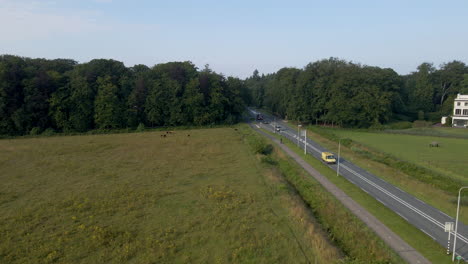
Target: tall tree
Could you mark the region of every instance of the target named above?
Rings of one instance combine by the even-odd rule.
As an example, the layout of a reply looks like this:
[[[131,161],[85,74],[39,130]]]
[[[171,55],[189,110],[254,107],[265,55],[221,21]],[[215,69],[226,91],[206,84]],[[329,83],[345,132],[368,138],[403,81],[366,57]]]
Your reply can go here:
[[[439,99],[439,104],[442,105],[448,95],[455,94],[459,91],[460,87],[460,83],[462,82],[464,74],[468,73],[468,68],[463,62],[457,61],[453,61],[448,63],[443,64],[440,69],[436,72],[436,76],[438,83],[437,91],[437,95]]]
[[[25,132],[23,126],[25,115],[21,114],[25,111],[22,108],[24,97],[23,91],[24,89],[23,81],[26,77],[25,70],[27,63],[24,59],[16,56],[6,55],[1,55],[0,58],[0,133],[5,134],[5,133],[12,134],[21,134]]]
[[[90,129],[94,128],[94,103],[95,93],[91,86],[87,82],[85,77],[75,74],[74,73],[70,79],[70,101],[69,99],[70,107],[69,120],[70,124],[69,126],[74,130],[82,132]]]
[[[148,95],[145,102],[145,113],[148,123],[152,126],[160,126],[167,125],[167,121],[169,117],[170,113],[170,100],[171,102],[170,92],[164,82],[162,82],[159,80],[155,80],[150,87]]]
[[[205,108],[204,103],[203,93],[201,93],[199,80],[198,78],[194,78],[187,84],[183,98],[184,109],[187,114],[187,122],[190,124],[199,125],[203,125],[203,117]]]
[[[122,115],[123,111],[121,102],[118,95],[119,91],[117,86],[113,84],[110,76],[103,77],[98,77],[97,81],[98,87],[98,92],[94,103],[95,107],[94,119],[96,124],[98,128],[103,129],[109,129],[118,128],[122,126]]]

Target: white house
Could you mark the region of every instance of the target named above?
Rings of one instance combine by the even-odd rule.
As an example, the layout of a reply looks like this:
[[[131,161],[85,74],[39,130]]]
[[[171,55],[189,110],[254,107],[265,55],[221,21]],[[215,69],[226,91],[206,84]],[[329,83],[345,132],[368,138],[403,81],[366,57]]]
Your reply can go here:
[[[468,125],[468,95],[464,95],[458,94],[454,101],[454,109],[452,119],[452,126],[457,127],[465,127],[465,129]]]

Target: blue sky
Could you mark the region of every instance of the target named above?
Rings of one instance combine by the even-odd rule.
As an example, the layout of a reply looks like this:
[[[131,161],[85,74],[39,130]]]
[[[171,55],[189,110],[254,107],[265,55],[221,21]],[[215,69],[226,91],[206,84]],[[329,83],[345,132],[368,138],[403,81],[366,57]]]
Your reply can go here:
[[[283,67],[304,67],[307,63],[332,56],[368,65],[392,68],[402,75],[414,71],[421,62],[432,62],[436,65],[456,59],[468,63],[468,0],[449,1],[349,0],[270,1],[172,0],[161,1],[157,0],[58,0],[52,1],[0,0],[0,54],[11,54],[30,57],[55,58],[71,58],[83,63],[95,58],[110,58],[122,61],[128,66],[141,63],[150,66],[158,63],[190,60],[200,68],[207,64],[215,71],[243,78],[248,76],[257,68],[261,73],[272,73]]]

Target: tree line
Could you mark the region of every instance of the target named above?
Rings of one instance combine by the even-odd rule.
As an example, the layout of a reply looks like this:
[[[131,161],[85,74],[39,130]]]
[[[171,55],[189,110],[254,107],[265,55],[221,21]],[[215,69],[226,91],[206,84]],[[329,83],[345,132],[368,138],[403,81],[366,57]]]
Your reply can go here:
[[[453,100],[457,93],[468,93],[468,66],[462,62],[456,61],[442,64],[438,69],[432,63],[423,63],[412,73],[405,75],[399,75],[393,69],[375,67],[362,65],[334,58],[330,58],[310,63],[302,69],[292,68],[283,68],[275,73],[260,76],[257,70],[246,80],[246,84],[251,92],[252,103],[258,107],[264,107],[281,116],[288,119],[312,123],[327,123],[340,125],[346,127],[369,127],[397,121],[412,121],[416,119],[423,119],[435,122],[439,121],[441,116],[450,115],[453,107]]]
[[[190,62],[171,62],[148,67],[144,65],[125,67],[122,62],[106,59],[97,59],[81,64],[69,59],[34,59],[8,55],[0,55],[0,134],[19,135],[38,133],[47,129],[68,132],[82,132],[93,129],[111,129],[141,126],[162,126],[231,124],[239,121],[246,105],[264,107],[285,118],[302,122],[335,124],[347,127],[370,127],[401,120],[408,121],[424,119],[436,122],[444,115],[451,115],[453,100],[457,93],[468,93],[468,66],[461,61],[453,61],[437,67],[430,63],[422,63],[412,74],[400,75],[391,69],[362,65],[334,58],[326,59],[310,63],[302,69],[292,68],[283,68],[272,74],[262,75],[256,70],[253,75],[243,80],[232,77],[226,77],[213,71],[207,66],[201,71]]]
[[[155,126],[232,124],[240,119],[246,103],[250,103],[250,93],[244,81],[237,78],[226,77],[213,71],[207,66],[202,70],[198,70],[191,62],[173,62],[158,64],[151,68],[144,65],[137,65],[126,68],[122,62],[106,59],[96,59],[81,64],[69,59],[34,59],[8,55],[0,55],[0,134],[23,135],[33,132],[38,133],[47,129],[68,132],[74,131],[81,132],[93,129],[111,129],[133,127],[140,125]]]

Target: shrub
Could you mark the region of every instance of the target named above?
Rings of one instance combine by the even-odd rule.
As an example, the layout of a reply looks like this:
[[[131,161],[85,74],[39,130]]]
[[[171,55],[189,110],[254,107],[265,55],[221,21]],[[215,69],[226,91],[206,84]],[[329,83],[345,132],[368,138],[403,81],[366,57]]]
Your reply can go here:
[[[139,123],[138,127],[136,129],[137,132],[143,132],[145,129],[145,127],[143,123]]]
[[[446,124],[442,125],[445,127],[451,127],[452,125],[452,117],[448,116],[446,120]]]
[[[277,163],[275,159],[274,159],[270,156],[265,156],[261,158],[261,161],[264,163],[271,165],[276,165]]]
[[[254,152],[258,154],[267,155],[271,154],[273,150],[273,146],[272,145],[267,143],[263,138],[252,138],[250,143],[253,148]]]
[[[30,132],[29,134],[32,135],[39,135],[40,133],[40,128],[38,127],[33,127]]]
[[[424,111],[420,110],[418,112],[418,120],[424,120]]]
[[[426,114],[428,121],[430,121],[434,123],[440,123],[441,121],[441,117],[444,115],[440,112],[431,112]]]
[[[271,154],[273,150],[273,146],[271,144],[267,144],[265,143],[260,145],[259,145],[257,149],[257,153],[265,155],[267,155]]]
[[[413,128],[429,127],[432,125],[432,122],[417,120],[413,122]]]
[[[370,125],[369,129],[374,130],[380,130],[384,129],[384,126],[381,124],[377,122],[375,123],[371,126]]]
[[[412,123],[408,121],[402,121],[400,122],[390,123],[389,126],[390,129],[408,129],[412,127]]]
[[[55,132],[52,128],[48,128],[44,131],[43,131],[41,135],[46,136],[51,136],[55,134]]]

